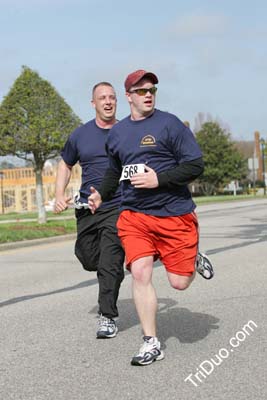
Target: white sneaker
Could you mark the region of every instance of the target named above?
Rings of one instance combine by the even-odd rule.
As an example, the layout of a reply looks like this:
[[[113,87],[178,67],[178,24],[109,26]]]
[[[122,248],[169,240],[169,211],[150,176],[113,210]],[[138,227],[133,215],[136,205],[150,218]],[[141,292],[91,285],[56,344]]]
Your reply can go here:
[[[148,365],[154,362],[155,361],[161,360],[164,358],[164,354],[162,350],[160,350],[160,343],[156,337],[145,336],[144,337],[143,336],[144,342],[140,349],[138,354],[137,354],[132,358],[131,363],[132,365],[141,366]]]
[[[196,261],[196,269],[199,274],[206,279],[210,279],[214,276],[214,272],[213,267],[209,258],[203,253],[198,252],[197,258]]]
[[[100,339],[112,338],[116,336],[118,331],[118,327],[116,326],[116,322],[112,319],[106,317],[101,314],[98,321],[99,325],[96,335],[97,338]]]

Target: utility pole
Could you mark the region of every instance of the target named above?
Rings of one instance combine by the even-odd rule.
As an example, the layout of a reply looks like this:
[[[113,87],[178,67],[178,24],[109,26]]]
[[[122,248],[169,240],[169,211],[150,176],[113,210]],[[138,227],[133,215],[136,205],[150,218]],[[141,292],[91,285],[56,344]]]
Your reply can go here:
[[[3,187],[3,183],[4,173],[2,172],[0,172],[1,186],[1,198],[2,212],[2,216],[4,213],[4,198]]]
[[[266,194],[266,189],[265,172],[265,153],[264,155],[265,151],[265,141],[262,137],[260,140],[261,147],[262,163],[262,170],[264,190],[264,197]]]

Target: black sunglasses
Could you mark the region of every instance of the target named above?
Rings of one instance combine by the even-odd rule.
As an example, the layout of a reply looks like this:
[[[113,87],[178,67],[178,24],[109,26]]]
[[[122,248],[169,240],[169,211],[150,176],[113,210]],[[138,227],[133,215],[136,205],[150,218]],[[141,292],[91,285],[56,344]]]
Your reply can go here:
[[[145,96],[147,93],[148,92],[153,95],[157,92],[157,87],[154,86],[150,88],[143,88],[135,89],[128,92],[131,93],[135,93],[139,95],[140,96]]]

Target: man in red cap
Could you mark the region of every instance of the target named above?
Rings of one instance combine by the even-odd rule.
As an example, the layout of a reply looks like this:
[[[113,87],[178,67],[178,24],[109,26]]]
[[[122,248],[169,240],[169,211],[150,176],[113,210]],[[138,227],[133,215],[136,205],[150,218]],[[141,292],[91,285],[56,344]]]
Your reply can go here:
[[[119,236],[125,251],[127,268],[131,271],[133,282],[133,297],[144,335],[144,342],[139,351],[132,359],[132,365],[147,365],[164,358],[156,332],[157,297],[152,282],[153,262],[159,258],[165,267],[168,279],[172,287],[178,290],[185,290],[194,279],[196,267],[203,276],[209,279],[213,276],[212,266],[206,256],[197,254],[199,241],[197,216],[194,211],[195,207],[188,185],[202,173],[204,168],[201,151],[190,129],[174,115],[155,109],[155,101],[158,79],[154,73],[143,70],[137,70],[126,77],[125,84],[126,95],[130,106],[131,114],[111,128],[107,144],[110,166],[98,191],[92,187],[88,201],[89,207],[93,213],[100,205],[102,201],[111,197],[120,182],[122,190],[121,211],[117,224]]]

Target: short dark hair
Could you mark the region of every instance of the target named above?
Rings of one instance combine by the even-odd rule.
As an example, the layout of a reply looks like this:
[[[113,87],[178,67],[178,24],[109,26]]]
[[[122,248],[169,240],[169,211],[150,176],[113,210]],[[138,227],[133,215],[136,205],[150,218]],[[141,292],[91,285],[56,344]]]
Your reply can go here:
[[[94,85],[94,86],[92,90],[92,98],[94,97],[95,89],[96,91],[97,87],[102,86],[108,86],[114,89],[113,85],[110,83],[105,81],[101,81],[103,82],[100,82]]]

